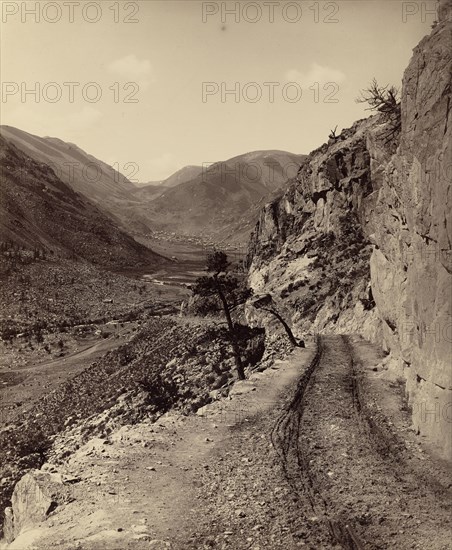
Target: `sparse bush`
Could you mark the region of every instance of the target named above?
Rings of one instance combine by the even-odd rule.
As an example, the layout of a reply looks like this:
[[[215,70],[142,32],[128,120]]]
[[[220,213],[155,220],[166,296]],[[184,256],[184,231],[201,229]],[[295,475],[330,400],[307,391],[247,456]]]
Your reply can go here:
[[[178,398],[178,390],[177,385],[173,380],[164,379],[160,373],[154,371],[150,371],[137,381],[139,387],[148,394],[149,404],[152,404],[160,412],[167,412]]]

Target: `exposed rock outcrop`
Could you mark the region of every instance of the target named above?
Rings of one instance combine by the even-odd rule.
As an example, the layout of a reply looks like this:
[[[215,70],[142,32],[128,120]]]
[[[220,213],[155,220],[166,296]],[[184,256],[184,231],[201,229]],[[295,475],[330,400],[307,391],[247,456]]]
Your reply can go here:
[[[369,292],[370,273],[369,262],[372,250],[371,243],[364,233],[362,221],[365,217],[365,200],[372,194],[371,159],[366,143],[366,137],[372,129],[384,126],[377,116],[356,123],[352,128],[345,130],[339,138],[313,152],[301,167],[296,181],[280,199],[266,206],[253,235],[249,257],[251,286],[257,291],[271,292],[284,316],[291,317],[296,332],[330,330],[335,329],[338,324],[349,324],[361,316],[360,323],[369,317],[375,332],[375,316],[369,315],[374,305]]]
[[[32,470],[24,475],[16,485],[11,500],[11,507],[5,509],[4,532],[5,540],[10,543],[26,530],[34,527],[41,522],[45,520],[51,511],[61,504],[70,500],[69,492],[63,484],[62,474],[45,472],[38,470]]]
[[[268,292],[281,301],[280,308],[288,314],[300,336],[307,331],[357,332],[380,345],[391,354],[386,363],[394,370],[394,375],[405,377],[415,428],[437,445],[440,455],[452,458],[452,373],[450,359],[452,355],[452,261],[451,178],[452,140],[451,131],[452,1],[441,1],[438,23],[414,50],[413,57],[404,75],[401,106],[402,120],[401,131],[388,140],[388,125],[380,115],[359,121],[310,155],[301,167],[296,181],[283,196],[265,207],[252,237],[249,254],[250,282],[256,291]]]

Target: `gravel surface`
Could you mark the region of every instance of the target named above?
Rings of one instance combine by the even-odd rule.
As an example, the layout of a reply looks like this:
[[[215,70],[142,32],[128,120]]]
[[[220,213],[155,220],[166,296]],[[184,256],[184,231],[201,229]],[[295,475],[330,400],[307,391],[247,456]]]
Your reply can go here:
[[[360,338],[334,335],[320,337],[316,346],[309,342],[306,350],[298,348],[285,360],[262,372],[254,372],[247,381],[236,383],[227,397],[201,408],[196,415],[185,417],[170,412],[155,423],[148,421],[122,428],[105,439],[91,440],[57,467],[67,475],[81,479],[73,487],[73,502],[59,508],[31,534],[37,549],[86,550],[164,549],[187,550],[214,548],[236,550],[288,550],[302,547],[310,549],[418,549],[445,550],[451,547],[451,473],[410,428],[409,413],[400,384],[393,382],[383,368],[381,352]],[[12,548],[27,548],[20,536]]]

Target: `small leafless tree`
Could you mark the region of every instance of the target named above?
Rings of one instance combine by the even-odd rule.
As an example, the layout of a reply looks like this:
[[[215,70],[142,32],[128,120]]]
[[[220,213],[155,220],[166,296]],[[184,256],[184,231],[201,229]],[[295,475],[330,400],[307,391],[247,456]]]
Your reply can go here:
[[[329,135],[329,139],[337,140],[339,136],[336,135],[337,125],[336,125],[334,129],[331,130]]]
[[[398,89],[394,86],[380,86],[375,78],[374,78],[368,88],[362,90],[360,96],[356,98],[356,103],[366,103],[370,106],[366,110],[376,111],[382,114],[384,118],[389,124],[390,130],[386,137],[389,140],[401,130],[401,115],[400,94]]]

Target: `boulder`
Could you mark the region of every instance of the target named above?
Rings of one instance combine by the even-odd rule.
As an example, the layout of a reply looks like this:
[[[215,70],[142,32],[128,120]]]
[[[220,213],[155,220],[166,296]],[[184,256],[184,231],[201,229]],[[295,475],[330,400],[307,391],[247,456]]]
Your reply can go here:
[[[62,483],[61,475],[38,470],[32,470],[24,475],[15,486],[11,500],[11,508],[6,508],[5,512],[4,531],[5,540],[9,543],[16,538],[24,531],[32,528],[46,519],[49,514],[59,505],[72,499],[71,498],[68,490]]]

